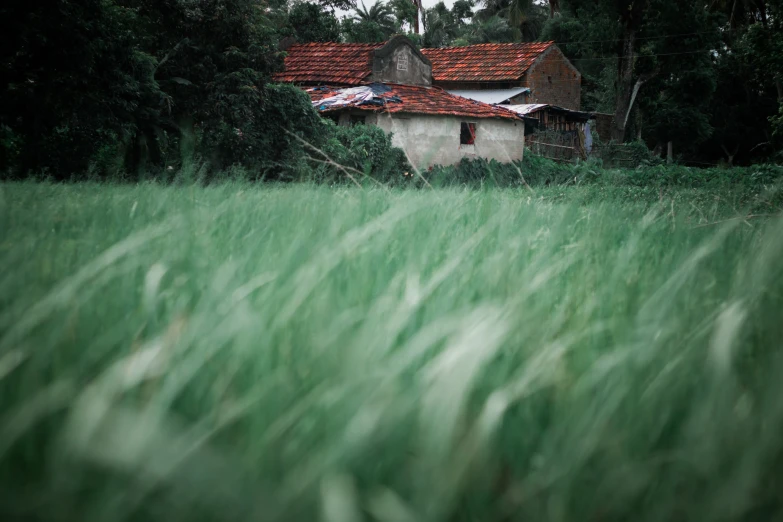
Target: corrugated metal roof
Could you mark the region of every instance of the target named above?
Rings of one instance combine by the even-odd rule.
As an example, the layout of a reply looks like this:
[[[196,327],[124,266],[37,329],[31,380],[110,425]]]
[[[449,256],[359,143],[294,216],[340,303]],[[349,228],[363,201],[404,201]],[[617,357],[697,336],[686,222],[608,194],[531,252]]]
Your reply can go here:
[[[461,47],[431,48],[422,49],[422,54],[432,62],[432,72],[434,81],[474,82],[481,81],[510,81],[520,79],[537,58],[555,42],[551,41],[539,43],[479,44]]]
[[[571,120],[585,122],[595,117],[591,113],[573,110],[549,104],[520,104],[516,105],[502,105],[512,111],[523,116],[537,112],[543,108],[547,108],[551,113],[564,114]]]
[[[516,105],[504,105],[505,108],[514,112],[521,115],[527,115],[549,106],[548,104],[520,104]]]
[[[471,118],[497,118],[519,120],[520,116],[502,106],[496,106],[452,95],[437,87],[430,88],[417,86],[375,83],[364,87],[344,88],[318,87],[306,90],[313,102],[314,107],[321,112],[343,109],[349,107],[375,112],[404,113],[459,116]]]
[[[530,89],[525,87],[516,87],[518,88],[504,89],[472,90],[449,90],[448,92],[451,94],[490,104],[498,104],[508,100],[524,92],[530,92]]]

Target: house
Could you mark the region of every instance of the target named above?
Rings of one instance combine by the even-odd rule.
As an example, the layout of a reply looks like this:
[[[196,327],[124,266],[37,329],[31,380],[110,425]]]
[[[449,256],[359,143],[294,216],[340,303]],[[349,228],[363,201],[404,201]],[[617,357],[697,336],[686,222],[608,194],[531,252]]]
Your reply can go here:
[[[365,124],[377,125],[392,135],[393,144],[405,150],[410,162],[417,167],[455,164],[463,159],[480,157],[505,162],[521,159],[524,151],[525,117],[505,108],[454,95],[433,84],[431,63],[405,36],[398,36],[380,46],[364,44],[308,44],[292,47],[287,58],[285,71],[275,76],[276,80],[298,83],[310,96],[314,106],[322,115],[333,119],[342,125]]]
[[[553,42],[506,44],[482,44],[460,47],[423,49],[419,51],[412,45],[405,46],[409,51],[393,51],[406,53],[411,65],[419,68],[402,76],[384,66],[393,49],[399,49],[399,41],[409,41],[403,36],[396,36],[388,42],[367,44],[331,43],[294,44],[286,47],[285,71],[274,76],[276,80],[307,86],[325,85],[336,86],[352,86],[374,82],[410,83],[412,77],[416,75],[415,85],[438,86],[452,93],[486,103],[504,103],[521,104],[544,103],[579,111],[581,104],[581,75]]]
[[[540,43],[481,44],[457,47],[423,49],[422,54],[428,58],[432,64],[433,84],[465,96],[467,92],[495,91],[497,95],[513,104],[545,103],[577,111],[581,108],[581,74],[552,41]]]
[[[508,162],[522,159],[525,135],[525,123],[522,117],[507,109],[458,97],[436,87],[374,83],[368,85],[348,88],[314,87],[307,89],[316,108],[324,116],[331,117],[343,125],[366,124],[376,125],[392,135],[392,144],[405,150],[411,164],[417,167],[456,164],[464,158],[482,158]]]

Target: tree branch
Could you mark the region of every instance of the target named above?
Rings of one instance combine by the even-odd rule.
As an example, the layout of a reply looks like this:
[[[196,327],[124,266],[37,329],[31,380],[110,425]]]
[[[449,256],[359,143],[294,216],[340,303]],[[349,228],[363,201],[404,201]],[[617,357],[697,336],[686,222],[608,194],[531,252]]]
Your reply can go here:
[[[179,48],[189,40],[188,38],[184,38],[171,49],[157,65],[153,71],[153,77],[157,73],[158,69],[166,63],[179,49]]]

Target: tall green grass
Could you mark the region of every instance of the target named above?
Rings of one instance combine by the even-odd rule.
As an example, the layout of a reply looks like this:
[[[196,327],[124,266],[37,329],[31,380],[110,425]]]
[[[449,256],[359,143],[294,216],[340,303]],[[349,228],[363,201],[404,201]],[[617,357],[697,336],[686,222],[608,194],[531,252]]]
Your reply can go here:
[[[211,187],[58,185],[28,183],[0,185],[0,473],[0,519],[84,521],[513,521],[638,521],[775,520],[783,516],[783,359],[783,221],[774,217],[738,218],[728,196],[712,193],[636,202],[622,195],[599,197],[582,189],[394,191],[224,184]]]

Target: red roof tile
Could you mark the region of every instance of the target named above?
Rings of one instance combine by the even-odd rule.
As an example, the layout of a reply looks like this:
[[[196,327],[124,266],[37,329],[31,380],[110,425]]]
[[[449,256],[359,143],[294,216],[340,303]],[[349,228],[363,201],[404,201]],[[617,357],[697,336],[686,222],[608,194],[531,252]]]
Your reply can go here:
[[[377,95],[387,100],[383,105],[366,104],[350,106],[353,108],[375,112],[427,114],[438,115],[450,115],[474,118],[499,118],[517,120],[523,119],[519,115],[504,108],[452,95],[437,87],[430,88],[417,86],[386,84],[390,91]],[[306,89],[314,102],[333,96],[340,88],[321,87]],[[336,108],[326,107],[322,112],[345,109],[345,106]]]
[[[372,71],[372,51],[381,48],[386,42],[366,44],[322,43],[297,44],[290,47],[284,62],[286,71],[274,75],[274,81],[300,83],[317,83],[351,85],[357,85],[366,81]]]
[[[422,53],[432,62],[432,68],[433,80],[437,82],[450,81],[460,82],[483,81],[511,81],[520,79],[537,58],[555,42],[531,43],[481,44],[459,47],[437,48],[422,49]]]

